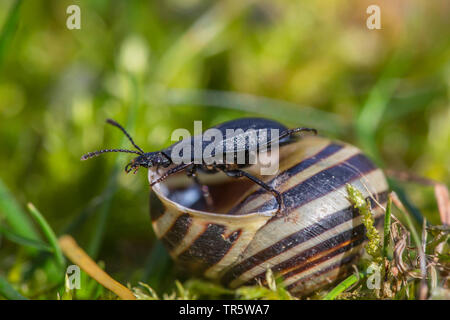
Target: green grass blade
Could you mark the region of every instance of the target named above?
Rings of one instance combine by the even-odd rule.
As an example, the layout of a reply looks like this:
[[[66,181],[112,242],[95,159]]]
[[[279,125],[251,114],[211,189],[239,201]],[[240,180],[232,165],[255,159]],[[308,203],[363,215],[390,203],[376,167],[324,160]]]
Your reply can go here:
[[[154,74],[154,78],[158,84],[166,86],[174,79],[183,66],[196,57],[216,39],[229,25],[237,17],[254,1],[221,1],[213,4],[203,15],[199,17],[191,27],[167,50],[159,63],[157,68]]]
[[[39,240],[40,238],[33,225],[31,220],[21,208],[3,183],[0,178],[0,216],[4,218],[6,222],[14,233],[19,236],[28,238],[34,240]]]
[[[396,193],[398,197],[405,207],[412,215],[417,222],[421,225],[423,222],[423,215],[422,213],[410,200],[407,194],[404,190],[396,180],[388,177],[388,181],[391,188]]]
[[[409,213],[403,210],[400,210],[402,213],[408,227],[408,230],[411,234],[414,241],[416,245],[418,250],[421,248],[422,242],[421,244],[421,239],[419,236],[419,234]]]
[[[106,188],[102,195],[104,201],[99,210],[99,216],[96,223],[96,231],[91,238],[86,252],[95,260],[98,255],[102,242],[106,228],[106,225],[108,220],[112,199],[117,189],[117,176],[119,173],[119,169],[123,164],[122,156],[117,156],[114,167]],[[133,127],[136,120],[137,110],[139,106],[139,85],[137,80],[134,76],[130,75],[129,81],[133,90],[128,115],[128,120],[126,126],[128,130]],[[121,148],[124,148],[128,142],[124,136],[121,143]]]
[[[20,236],[0,225],[0,232],[4,237],[10,241],[22,246],[33,248],[40,250],[40,251],[53,252],[53,250],[50,246],[43,242],[39,240],[35,240]]]
[[[99,197],[94,197],[87,205],[87,206],[82,209],[79,214],[74,217],[64,228],[62,228],[61,234],[71,234],[80,228],[88,219],[89,218],[95,214],[95,210],[102,204],[104,200],[102,196],[97,196]]]
[[[160,292],[168,278],[168,274],[173,273],[173,262],[166,249],[163,245],[161,241],[157,240],[152,249],[149,255],[145,264],[144,274],[141,279],[143,283],[144,282],[150,285],[155,291]]]
[[[385,215],[384,226],[383,253],[383,257],[388,258],[388,251],[390,236],[391,216],[391,209],[392,201],[391,197],[388,197],[388,200]]]
[[[361,146],[364,150],[378,165],[382,166],[382,159],[379,153],[376,143],[376,137],[377,131],[384,118],[387,108],[400,82],[396,79],[401,76],[409,65],[410,58],[407,53],[394,53],[379,79],[370,92],[356,120],[356,132]]]
[[[208,106],[238,110],[258,114],[296,125],[310,125],[319,130],[338,135],[342,135],[348,132],[350,128],[350,122],[344,118],[336,114],[307,106],[299,105],[295,103],[285,101],[256,95],[216,90],[171,89],[168,89],[164,98],[164,103],[170,106],[181,106],[185,105]]]
[[[359,276],[353,274],[344,280],[335,287],[322,298],[322,300],[333,300],[340,294],[349,288],[365,275],[363,273],[359,273]]]
[[[12,41],[13,36],[17,28],[19,20],[19,16],[20,8],[22,2],[21,0],[17,0],[13,5],[7,17],[0,34],[0,67],[1,67],[8,48]]]
[[[423,215],[421,211],[415,206],[406,193],[403,189],[398,188],[394,188],[394,190],[397,194],[399,198],[402,202],[406,208],[411,214],[414,218],[416,222],[420,225],[423,223]]]
[[[117,189],[118,162],[118,161],[117,159],[113,169],[113,171],[108,181],[107,186],[102,196],[104,200],[103,204],[99,207],[99,215],[96,222],[96,231],[93,235],[89,243],[87,250],[88,254],[94,259],[98,256],[102,241],[105,231],[111,205],[112,198],[115,193]]]
[[[361,113],[360,113],[356,123],[356,130],[361,144],[365,150],[379,165],[382,161],[375,143],[376,139],[375,137],[377,129],[382,119],[387,106],[394,91],[397,86],[397,82],[383,79],[379,81],[371,91],[367,100],[362,109]]]
[[[0,276],[0,295],[4,297],[9,300],[28,300],[27,298],[23,296],[14,289],[4,277]]]
[[[54,254],[59,266],[63,268],[65,264],[65,260],[60,247],[59,246],[57,238],[55,234],[45,219],[42,215],[32,203],[28,203],[27,207],[28,207],[30,213],[42,230],[54,251]]]

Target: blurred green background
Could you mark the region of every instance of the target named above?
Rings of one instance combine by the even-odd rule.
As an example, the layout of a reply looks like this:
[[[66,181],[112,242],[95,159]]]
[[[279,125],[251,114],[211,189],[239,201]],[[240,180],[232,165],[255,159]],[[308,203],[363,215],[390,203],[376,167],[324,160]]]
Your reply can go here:
[[[121,132],[105,123],[105,118],[112,118],[125,125],[139,145],[148,152],[169,145],[171,132],[177,128],[193,129],[193,120],[203,120],[204,127],[237,117],[254,115],[272,118],[291,126],[303,125],[317,128],[324,135],[352,143],[360,147],[384,168],[412,172],[449,184],[450,177],[450,110],[449,97],[450,75],[450,3],[446,1],[399,0],[391,1],[213,1],[201,0],[111,1],[101,0],[79,1],[45,0],[21,1],[1,0],[0,5],[0,186],[0,222],[7,230],[16,230],[6,209],[14,198],[21,213],[28,201],[36,205],[57,235],[70,232],[95,260],[103,261],[107,271],[123,283],[143,280],[161,290],[172,269],[165,253],[155,241],[149,217],[149,189],[144,170],[134,176],[123,173],[123,168],[132,155],[112,154],[80,163],[80,156],[86,152],[108,147],[130,147]],[[21,291],[41,298],[57,281],[46,265],[49,255],[37,253],[0,235],[0,275],[21,286]],[[432,224],[440,222],[431,188],[404,185],[408,196]],[[81,30],[70,30],[66,27],[67,7],[75,3],[81,7]],[[368,30],[366,9],[372,3],[381,7],[381,30]]]

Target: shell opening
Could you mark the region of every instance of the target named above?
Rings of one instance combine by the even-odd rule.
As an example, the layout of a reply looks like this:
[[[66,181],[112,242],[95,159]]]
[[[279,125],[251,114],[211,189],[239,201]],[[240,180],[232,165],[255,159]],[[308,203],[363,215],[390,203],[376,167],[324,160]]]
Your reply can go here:
[[[196,183],[192,178],[188,177],[183,171],[170,177],[166,180],[154,186],[153,189],[160,198],[164,198],[184,208],[188,211],[193,210],[210,213],[219,214],[226,214],[241,215],[238,213],[230,213],[230,210],[247,195],[260,187],[254,183],[244,178],[237,179],[228,177],[224,174],[220,172],[212,174],[199,173],[199,180],[201,184]],[[263,212],[257,212],[262,215],[272,216],[277,209],[277,204],[275,201],[272,207],[265,208]],[[149,169],[149,180],[152,181],[160,176],[163,172],[157,173],[155,170]]]

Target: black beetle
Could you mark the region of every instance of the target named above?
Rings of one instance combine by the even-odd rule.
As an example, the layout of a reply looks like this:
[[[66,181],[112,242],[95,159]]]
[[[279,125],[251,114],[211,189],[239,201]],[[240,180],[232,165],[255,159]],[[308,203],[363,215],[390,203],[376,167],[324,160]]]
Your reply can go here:
[[[216,161],[211,158],[203,158],[203,151],[212,144],[204,138],[203,134],[179,141],[163,150],[145,153],[140,147],[136,145],[131,137],[123,127],[113,120],[108,119],[107,123],[117,127],[123,132],[138,151],[122,149],[106,149],[88,153],[82,156],[81,161],[109,152],[117,152],[134,153],[139,155],[126,165],[125,170],[128,174],[133,169],[135,174],[139,168],[161,167],[166,168],[173,164],[172,153],[175,148],[182,149],[183,145],[190,145],[194,149],[196,143],[200,143],[201,149],[200,157],[191,151],[188,155],[181,153],[180,157],[184,156],[185,161],[170,169],[159,178],[151,183],[150,186],[163,181],[170,176],[183,170],[199,184],[196,174],[198,170],[208,173],[214,173],[220,171],[224,172],[227,176],[236,178],[245,177],[273,194],[277,200],[280,212],[283,206],[283,201],[279,192],[259,179],[241,169],[252,165],[249,161],[251,152],[256,152],[264,148],[269,151],[273,143],[280,145],[292,142],[291,136],[296,133],[304,131],[318,133],[315,129],[305,127],[290,129],[275,121],[262,118],[242,118],[222,123],[211,128],[217,130],[226,138],[213,142],[213,147],[222,144],[222,156],[231,155],[232,162],[228,161]],[[249,130],[256,133],[253,139],[249,139],[245,132],[249,132]],[[278,137],[272,137],[271,129],[279,132]],[[227,135],[227,130],[239,131],[232,135]],[[238,158],[245,159],[242,163],[235,162]],[[206,186],[203,190],[207,198],[208,192]],[[215,156],[213,151],[211,157]],[[264,139],[262,133],[265,132]]]

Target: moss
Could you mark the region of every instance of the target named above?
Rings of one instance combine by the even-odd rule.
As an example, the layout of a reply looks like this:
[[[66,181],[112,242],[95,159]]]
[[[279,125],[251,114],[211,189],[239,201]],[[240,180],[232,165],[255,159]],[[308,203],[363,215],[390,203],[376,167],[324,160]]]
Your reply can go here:
[[[373,215],[371,211],[371,206],[369,201],[365,199],[360,191],[350,184],[347,184],[348,197],[353,206],[357,209],[362,217],[362,221],[366,229],[366,235],[368,239],[368,242],[365,246],[366,252],[373,258],[374,262],[381,263],[382,261],[382,246],[381,239],[380,235],[378,231],[374,226],[374,220]]]

